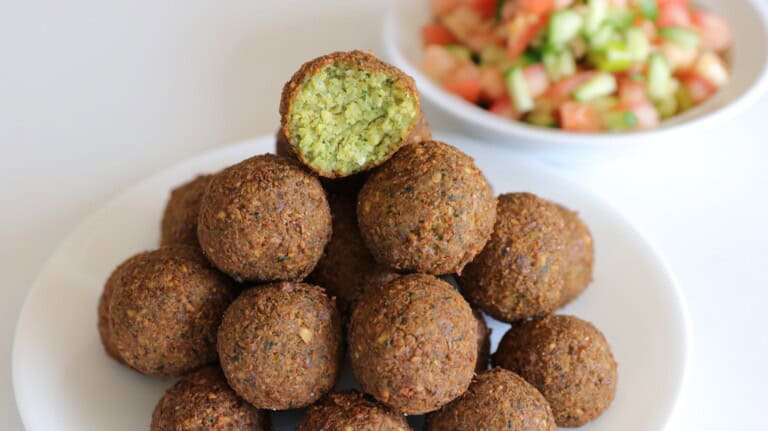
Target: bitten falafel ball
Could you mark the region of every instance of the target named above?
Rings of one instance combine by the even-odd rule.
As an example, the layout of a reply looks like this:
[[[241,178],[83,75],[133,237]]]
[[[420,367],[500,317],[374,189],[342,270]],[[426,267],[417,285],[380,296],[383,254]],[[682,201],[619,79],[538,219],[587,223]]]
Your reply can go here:
[[[311,276],[312,280],[327,289],[330,294],[336,296],[340,309],[345,313],[350,311],[367,289],[377,287],[399,277],[398,273],[375,262],[362,240],[357,225],[356,206],[353,200],[339,195],[330,195],[329,200],[333,222],[333,233],[323,255]]]
[[[307,276],[317,263],[331,234],[331,217],[325,193],[316,177],[305,171],[295,161],[268,154],[253,157],[228,168],[215,175],[203,197],[198,226],[198,237],[204,253],[215,266],[239,281],[299,280]]]
[[[115,273],[114,287],[108,309],[110,336],[119,357],[129,366],[144,374],[164,376],[180,376],[203,365],[216,362],[216,332],[225,310],[233,299],[233,288],[231,280],[211,267],[197,248],[184,245],[169,245],[156,250],[139,254],[127,260]]]
[[[260,411],[243,400],[229,387],[221,370],[216,366],[209,366],[193,372],[189,374],[168,389],[156,406],[152,416],[151,431],[268,431],[272,430],[268,412]]]
[[[211,175],[200,175],[194,179],[172,190],[163,214],[161,224],[161,245],[178,244],[185,244],[198,247],[197,230],[198,218],[203,195],[212,177]]]
[[[321,176],[331,178],[345,177],[378,166],[403,146],[419,120],[420,100],[413,79],[394,67],[365,52],[353,51],[332,53],[315,59],[303,65],[284,86],[280,106],[282,132],[290,144],[299,160]]]
[[[396,413],[361,393],[354,391],[345,391],[329,393],[308,409],[302,420],[297,427],[297,431],[343,431],[347,430],[366,431],[413,431],[403,415]]]
[[[566,239],[565,264],[565,281],[560,306],[565,306],[580,296],[592,281],[594,262],[594,245],[591,233],[586,225],[576,212],[570,210],[562,205],[558,205],[558,209],[565,222],[565,226],[567,234]]]
[[[251,288],[240,295],[227,310],[218,333],[218,350],[222,368],[232,388],[242,397],[256,407],[264,409],[281,410],[304,407],[314,402],[333,387],[338,377],[343,358],[342,324],[333,300],[319,287],[302,283],[283,282]]]
[[[488,327],[484,317],[479,311],[473,309],[473,314],[477,323],[477,347],[478,353],[475,371],[476,373],[480,373],[488,368],[491,346],[490,341],[491,329]]]
[[[407,146],[397,153],[389,162],[373,173],[360,192],[358,204],[358,219],[361,235],[376,261],[398,270],[420,272],[438,275],[459,273],[483,248],[491,234],[496,214],[496,202],[490,185],[472,159],[454,147],[438,141],[428,141]]]
[[[440,410],[429,415],[427,419],[426,431],[495,431],[504,430],[527,431],[558,431],[550,406],[539,391],[513,372],[498,367],[482,372],[476,376],[466,393]]]
[[[465,391],[473,376],[477,358],[477,325],[470,306],[450,284],[430,275],[413,274],[404,276],[369,292],[361,300],[353,311],[349,326],[348,341],[353,374],[365,392],[396,411],[407,414],[421,414],[436,410]]]
[[[602,333],[592,324],[573,316],[555,315],[538,320],[526,321],[515,325],[506,333],[493,357],[493,364],[515,372],[541,391],[551,406],[559,427],[579,427],[595,419],[609,407],[615,396],[617,380],[617,366],[607,341]]]
[[[496,220],[493,234],[482,252],[469,264],[458,278],[459,285],[471,302],[496,319],[507,322],[550,314],[558,307],[562,295],[565,269],[565,224],[555,205],[530,193],[511,193],[499,196]]]

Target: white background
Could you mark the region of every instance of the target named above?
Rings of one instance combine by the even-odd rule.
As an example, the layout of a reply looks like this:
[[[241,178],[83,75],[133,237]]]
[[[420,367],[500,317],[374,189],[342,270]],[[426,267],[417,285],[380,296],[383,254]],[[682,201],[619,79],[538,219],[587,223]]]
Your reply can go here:
[[[10,382],[10,353],[16,317],[36,273],[61,239],[85,216],[106,202],[111,196],[149,174],[211,148],[253,136],[273,133],[278,123],[277,107],[282,84],[304,60],[331,50],[362,48],[380,52],[379,23],[387,1],[331,0],[229,0],[225,2],[142,0],[123,1],[69,0],[0,1],[0,232],[0,430],[21,431]],[[692,323],[693,349],[686,390],[668,429],[677,430],[761,429],[768,400],[768,317],[764,312],[768,294],[768,101],[765,97],[756,107],[730,123],[689,136],[686,142],[669,142],[668,147],[604,165],[563,169],[563,175],[594,190],[628,217],[659,249],[675,273],[686,295]],[[428,109],[434,128],[450,131],[449,123]]]

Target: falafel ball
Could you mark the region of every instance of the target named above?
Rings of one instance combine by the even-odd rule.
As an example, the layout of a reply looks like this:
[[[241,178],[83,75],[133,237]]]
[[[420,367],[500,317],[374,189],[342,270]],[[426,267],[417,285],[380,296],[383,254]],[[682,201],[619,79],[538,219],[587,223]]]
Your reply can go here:
[[[211,175],[200,175],[194,179],[172,190],[163,214],[161,224],[161,238],[160,245],[179,244],[185,244],[198,247],[197,230],[198,219],[202,197],[212,177]]]
[[[184,245],[168,245],[154,251],[141,253],[127,260],[115,273],[114,287],[108,309],[110,336],[119,357],[129,366],[144,374],[164,376],[179,376],[199,367],[216,361],[216,332],[225,310],[233,299],[234,294],[231,280],[211,267],[197,248]]]
[[[109,326],[109,315],[110,305],[114,290],[122,276],[122,272],[126,268],[128,261],[122,263],[111,273],[104,286],[98,305],[98,328],[100,339],[106,354],[113,359],[122,363],[125,362],[120,358],[118,350],[114,342]]]
[[[587,226],[577,213],[561,205],[557,205],[559,211],[564,220],[566,229],[565,274],[565,281],[560,306],[565,306],[580,296],[592,281],[594,262],[594,244],[592,236]]]
[[[370,169],[383,163],[403,146],[419,120],[420,98],[413,79],[394,67],[365,52],[353,51],[331,53],[308,62],[301,67],[284,86],[280,106],[282,132],[299,160],[321,176],[331,178],[345,177]]]
[[[499,368],[493,368],[477,375],[468,389],[461,397],[428,416],[425,431],[477,431],[486,430],[490,431],[503,430],[528,431],[557,431],[553,413],[548,403],[538,390],[513,372]]]
[[[451,285],[433,276],[421,274],[405,275],[370,292],[360,300],[353,311],[349,326],[348,341],[353,374],[365,392],[396,411],[407,414],[421,414],[436,410],[464,392],[472,379],[477,359],[477,324],[470,306]]]
[[[345,313],[349,311],[360,298],[367,289],[377,287],[399,277],[398,273],[375,262],[362,240],[357,225],[356,206],[353,200],[339,195],[330,195],[329,200],[333,223],[333,233],[323,255],[311,276],[312,280],[327,289],[329,293],[337,297],[340,310]]]
[[[308,409],[302,420],[297,427],[297,431],[342,431],[346,430],[371,431],[413,431],[403,415],[396,413],[361,393],[354,391],[345,391],[329,393]]]
[[[218,349],[221,365],[231,387],[243,398],[259,409],[282,410],[303,407],[311,404],[332,388],[338,377],[343,358],[342,324],[333,300],[319,287],[303,283],[280,282],[251,288],[240,295],[227,310],[218,333]]]
[[[491,235],[496,214],[496,202],[490,185],[472,159],[454,147],[438,141],[426,141],[404,147],[387,163],[371,175],[359,194],[358,219],[360,230],[366,244],[377,261],[394,269],[440,275],[458,273],[481,251]]]
[[[479,311],[473,309],[473,314],[477,323],[477,350],[478,352],[475,370],[476,373],[480,373],[488,368],[491,346],[490,341],[491,329],[488,327],[484,317]]]
[[[609,407],[615,396],[617,380],[617,366],[608,343],[603,334],[592,324],[574,316],[554,315],[539,320],[527,321],[514,325],[504,336],[493,358],[493,364],[515,372],[541,391],[551,406],[559,427],[579,427],[593,420]]]
[[[271,431],[271,426],[268,412],[258,410],[237,396],[235,392],[229,387],[223,374],[218,366],[208,366],[189,374],[168,389],[156,406],[152,416],[151,431]]]
[[[530,193],[510,193],[499,196],[496,222],[492,236],[483,250],[458,278],[459,284],[471,302],[496,319],[507,322],[550,314],[558,307],[562,295],[565,269],[565,241],[566,235],[564,221],[555,205]]]
[[[325,193],[316,177],[305,171],[293,160],[266,154],[253,157],[228,168],[215,175],[203,197],[198,224],[198,237],[204,253],[215,266],[239,281],[299,280],[307,276],[317,263],[331,234],[331,216]]]

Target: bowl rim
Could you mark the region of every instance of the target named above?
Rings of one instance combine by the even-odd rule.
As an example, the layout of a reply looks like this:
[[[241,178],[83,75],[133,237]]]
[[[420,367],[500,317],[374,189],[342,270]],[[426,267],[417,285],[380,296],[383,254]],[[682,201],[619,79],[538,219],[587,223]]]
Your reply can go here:
[[[422,94],[441,109],[466,121],[490,131],[499,136],[510,136],[538,141],[537,145],[546,144],[565,144],[588,143],[592,146],[606,146],[615,147],[618,141],[639,141],[662,134],[674,134],[686,131],[693,127],[709,127],[734,117],[756,103],[768,90],[768,55],[764,56],[755,79],[743,91],[724,101],[722,106],[705,113],[701,113],[709,104],[717,102],[713,98],[683,114],[676,121],[672,121],[655,129],[620,132],[580,133],[529,125],[522,122],[499,118],[457,96],[450,94],[421,72],[419,68],[409,60],[399,47],[397,23],[403,7],[414,4],[410,1],[396,0],[392,4],[384,17],[381,34],[385,55],[398,67],[414,78]],[[768,5],[758,0],[744,0],[758,16],[764,46],[768,49]]]

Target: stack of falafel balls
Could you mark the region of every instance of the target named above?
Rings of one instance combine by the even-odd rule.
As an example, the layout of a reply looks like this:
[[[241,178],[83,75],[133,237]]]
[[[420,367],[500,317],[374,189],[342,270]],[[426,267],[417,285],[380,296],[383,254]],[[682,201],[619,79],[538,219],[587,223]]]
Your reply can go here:
[[[591,283],[594,250],[589,231],[575,212],[526,192],[495,195],[473,160],[451,145],[433,140],[412,78],[368,53],[355,51],[329,54],[306,63],[283,88],[277,154],[258,155],[211,175],[202,175],[172,191],[161,224],[161,248],[133,256],[118,266],[107,280],[99,306],[99,330],[107,355],[145,375],[182,377],[159,401],[152,416],[151,430],[271,430],[268,411],[307,408],[297,430],[412,430],[405,416],[427,414],[425,430],[554,430],[559,427],[578,427],[598,417],[612,403],[618,371],[606,339],[592,324],[573,316],[552,314],[577,296]],[[512,325],[489,362],[490,332],[480,311]],[[360,391],[333,392],[346,351]]]

